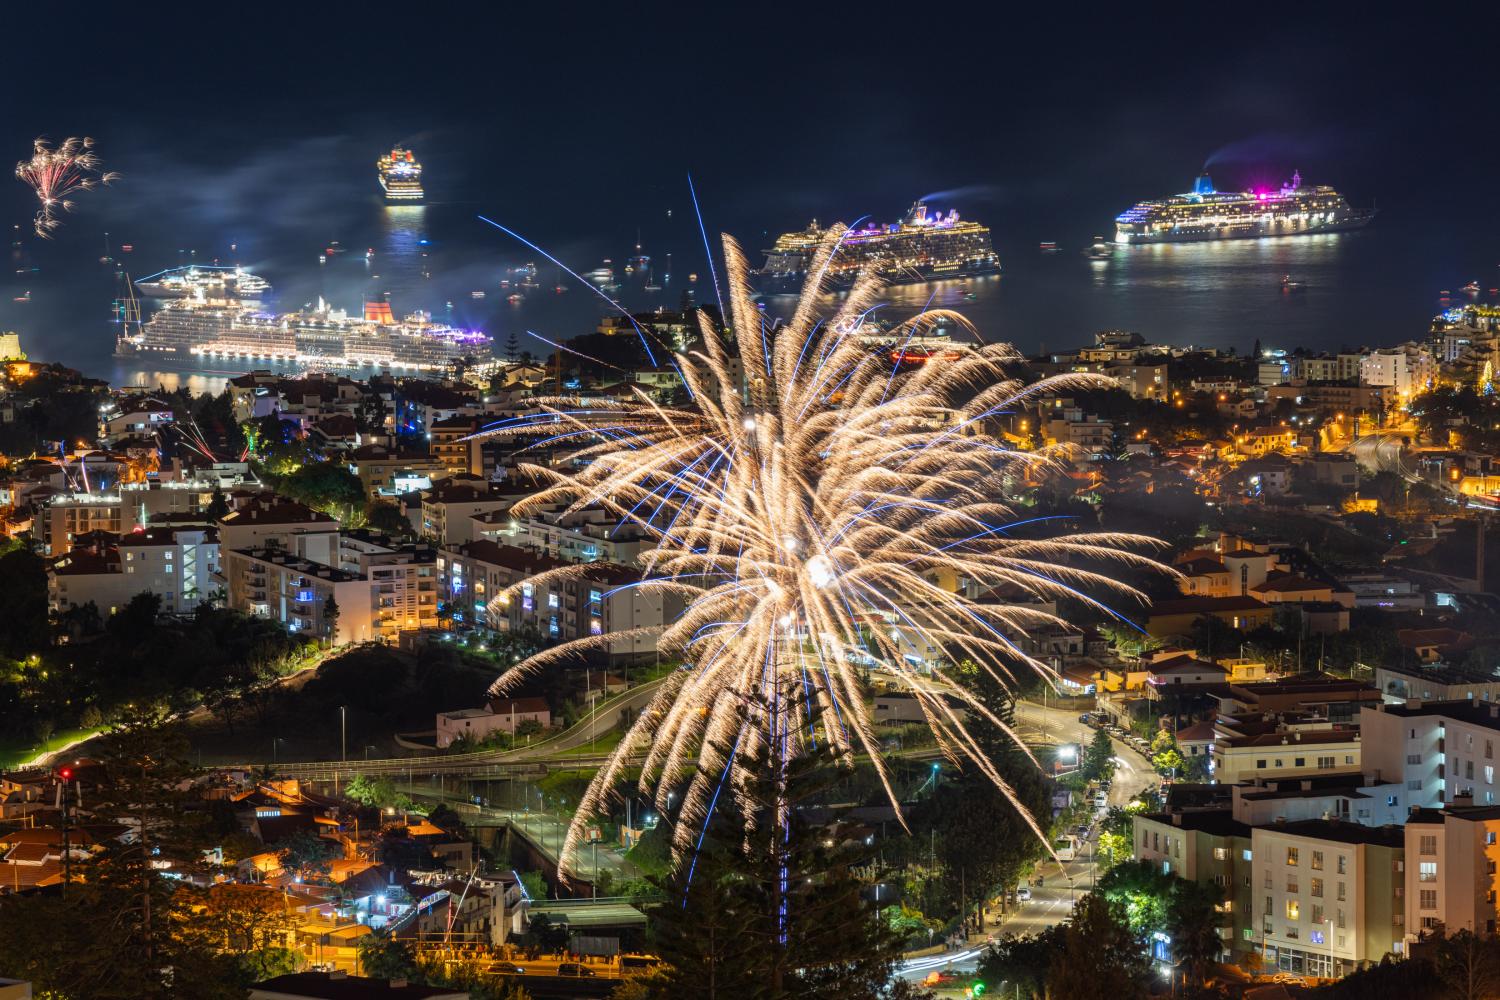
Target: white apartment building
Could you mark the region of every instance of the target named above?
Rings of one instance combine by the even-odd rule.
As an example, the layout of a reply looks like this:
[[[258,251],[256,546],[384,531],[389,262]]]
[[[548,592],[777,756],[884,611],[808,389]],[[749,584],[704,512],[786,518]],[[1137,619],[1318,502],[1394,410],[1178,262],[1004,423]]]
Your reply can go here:
[[[144,591],[160,596],[162,614],[190,613],[214,591],[219,567],[218,533],[212,528],[153,528],[126,534],[116,543],[77,548],[52,563],[47,569],[49,608],[55,613],[93,603],[104,619]]]
[[[1364,769],[1389,781],[1398,778],[1405,784],[1413,808],[1439,808],[1453,803],[1462,796],[1471,796],[1474,805],[1497,805],[1496,749],[1500,742],[1500,704],[1476,701],[1418,702],[1361,709],[1360,726],[1366,751]]]
[[[1405,892],[1411,914],[1407,940],[1441,926],[1451,933],[1466,929],[1480,935],[1493,935],[1497,929],[1497,864],[1500,853],[1500,806],[1471,806],[1461,799],[1459,804],[1441,810],[1423,809],[1411,814],[1405,828],[1406,871]]]
[[[1361,362],[1359,377],[1361,385],[1391,387],[1400,395],[1408,395],[1412,386],[1411,373],[1408,368],[1407,357],[1404,351],[1388,350],[1375,352],[1365,355]]]
[[[681,598],[656,589],[628,586],[640,580],[639,573],[627,567],[602,561],[589,565],[583,574],[547,581],[532,581],[540,573],[570,564],[547,554],[483,539],[443,550],[436,558],[440,592],[456,624],[486,627],[504,631],[533,628],[549,641],[567,641],[591,635],[611,634],[612,638],[600,651],[611,660],[640,660],[656,655],[656,635],[614,636],[634,629],[659,627],[676,620],[685,609]]]
[[[1329,820],[1275,823],[1252,829],[1251,920],[1248,931],[1260,948],[1266,968],[1313,976],[1341,976],[1403,950],[1405,934],[1405,832],[1400,826],[1372,827]]]

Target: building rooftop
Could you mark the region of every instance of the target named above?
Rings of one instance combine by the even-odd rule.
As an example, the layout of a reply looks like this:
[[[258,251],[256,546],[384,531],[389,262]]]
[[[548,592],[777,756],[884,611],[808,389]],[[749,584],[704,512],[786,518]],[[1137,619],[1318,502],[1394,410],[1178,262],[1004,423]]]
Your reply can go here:
[[[315,523],[336,526],[337,520],[291,499],[273,495],[269,497],[253,497],[241,504],[239,508],[225,515],[219,522],[223,526],[301,524]]]
[[[1176,828],[1220,837],[1235,836],[1251,838],[1251,826],[1235,819],[1230,810],[1223,808],[1214,809],[1188,810],[1170,813],[1143,814],[1142,818]]]
[[[1342,821],[1317,819],[1269,824],[1256,828],[1283,834],[1350,844],[1363,844],[1396,848],[1403,848],[1405,841],[1403,827],[1394,825],[1375,827]]]
[[[1387,704],[1379,706],[1378,710],[1401,717],[1440,716],[1490,728],[1500,730],[1500,703],[1494,703],[1465,700],[1417,702],[1402,704]]]

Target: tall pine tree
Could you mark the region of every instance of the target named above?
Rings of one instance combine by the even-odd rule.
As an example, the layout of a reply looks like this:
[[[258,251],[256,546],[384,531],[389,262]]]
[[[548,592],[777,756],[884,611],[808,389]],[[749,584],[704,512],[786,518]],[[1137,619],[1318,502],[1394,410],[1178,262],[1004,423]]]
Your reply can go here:
[[[902,944],[865,897],[866,883],[855,870],[868,860],[863,844],[850,844],[839,825],[815,825],[809,818],[810,807],[822,801],[848,763],[835,759],[822,735],[801,754],[786,761],[764,750],[749,753],[743,763],[755,780],[720,797],[701,845],[664,883],[666,901],[656,910],[657,949],[668,965],[662,997],[748,1000],[837,997],[843,1000],[875,1000],[883,995]],[[779,718],[817,729],[797,705],[782,704]],[[750,713],[761,718],[777,716],[760,705]]]

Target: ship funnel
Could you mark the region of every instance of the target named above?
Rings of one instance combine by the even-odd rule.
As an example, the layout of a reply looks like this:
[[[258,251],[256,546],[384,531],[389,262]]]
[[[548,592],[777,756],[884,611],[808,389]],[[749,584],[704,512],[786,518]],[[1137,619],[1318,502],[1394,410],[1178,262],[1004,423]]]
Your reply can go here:
[[[1196,177],[1193,190],[1193,194],[1203,195],[1212,194],[1216,192],[1209,174],[1205,172]]]

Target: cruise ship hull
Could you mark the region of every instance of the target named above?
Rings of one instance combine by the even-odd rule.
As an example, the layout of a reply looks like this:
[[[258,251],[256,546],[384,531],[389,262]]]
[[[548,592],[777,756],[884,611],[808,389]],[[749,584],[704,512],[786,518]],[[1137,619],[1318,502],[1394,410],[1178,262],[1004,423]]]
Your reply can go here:
[[[419,187],[415,188],[394,186],[389,185],[382,176],[380,180],[386,202],[394,203],[404,203],[421,202],[424,198],[424,191]]]
[[[1353,212],[1347,217],[1310,224],[1257,221],[1241,224],[1196,227],[1189,224],[1163,229],[1140,231],[1118,225],[1114,242],[1123,245],[1138,245],[1268,238],[1322,234],[1357,230],[1366,226],[1373,220],[1374,212]]]
[[[328,309],[279,316],[229,305],[192,305],[175,303],[159,311],[136,332],[117,338],[117,357],[156,358],[181,364],[240,362],[283,364],[316,364],[344,370],[377,369],[443,371],[465,358],[488,359],[491,349],[491,340],[480,332],[460,330],[427,321],[425,315],[397,322],[353,318]]]

